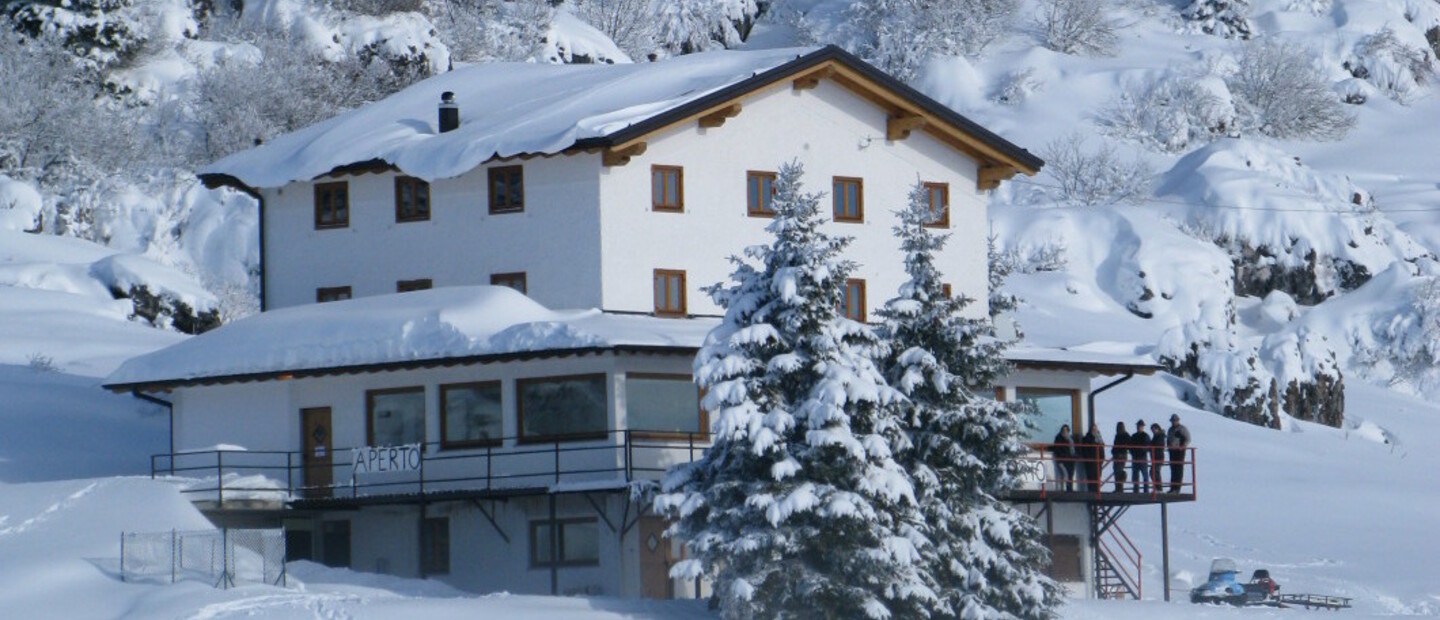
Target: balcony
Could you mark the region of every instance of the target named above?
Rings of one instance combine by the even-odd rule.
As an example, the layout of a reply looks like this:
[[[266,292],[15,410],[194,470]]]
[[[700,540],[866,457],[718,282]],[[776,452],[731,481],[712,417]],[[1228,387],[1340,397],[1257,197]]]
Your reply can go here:
[[[561,492],[619,489],[636,480],[659,480],[671,466],[696,460],[709,445],[708,435],[691,433],[645,433],[625,430],[598,434],[584,439],[538,443],[507,438],[487,447],[443,448],[439,443],[413,444],[408,446],[327,450],[309,458],[300,451],[211,450],[155,455],[151,458],[152,477],[171,476],[187,480],[182,492],[193,502],[212,509],[268,509],[408,503],[421,499],[493,498]]]
[[[1005,495],[1004,499],[1019,502],[1064,502],[1115,505],[1155,504],[1196,501],[1198,485],[1195,448],[1184,448],[1184,460],[1172,462],[1181,466],[1183,482],[1172,492],[1170,481],[1172,463],[1166,450],[1157,450],[1161,455],[1151,457],[1152,476],[1157,467],[1164,481],[1164,485],[1150,484],[1146,489],[1135,484],[1130,459],[1121,459],[1126,477],[1122,487],[1117,487],[1114,472],[1116,460],[1108,457],[1110,446],[1098,446],[1104,456],[1097,459],[1059,458],[1055,456],[1055,444],[1031,444],[1031,451],[1021,458],[1023,471],[1016,488]],[[1068,482],[1061,472],[1067,467],[1074,471]],[[1085,449],[1086,445],[1077,445],[1076,449]]]

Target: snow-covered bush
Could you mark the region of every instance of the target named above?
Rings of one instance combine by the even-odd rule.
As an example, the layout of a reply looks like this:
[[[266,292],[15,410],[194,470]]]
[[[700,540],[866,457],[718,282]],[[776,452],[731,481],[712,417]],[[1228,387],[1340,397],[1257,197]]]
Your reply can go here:
[[[1355,46],[1353,59],[1344,61],[1343,67],[1355,77],[1367,81],[1396,102],[1406,103],[1412,100],[1434,72],[1433,54],[1430,50],[1401,41],[1393,29],[1387,27],[1374,34],[1365,37]]]
[[[231,153],[250,148],[275,136],[304,127],[370,101],[377,100],[423,77],[423,69],[414,66],[397,71],[395,66],[369,53],[332,61],[318,56],[308,43],[283,32],[240,29],[235,35],[238,39],[249,41],[259,53],[219,58],[213,67],[198,75],[195,86],[197,111],[196,160],[213,161]]]
[[[1345,110],[1340,98],[1329,87],[1326,79],[1313,62],[1314,54],[1302,45],[1267,39],[1247,42],[1238,58],[1235,71],[1226,79],[1244,128],[1282,139],[1339,140],[1355,125],[1355,117]]]
[[[1281,410],[1293,418],[1315,422],[1338,428],[1343,423],[1345,399],[1343,378],[1335,350],[1323,335],[1309,330],[1302,329],[1275,333],[1265,338],[1260,348],[1260,355],[1275,376]]]
[[[713,49],[733,47],[746,39],[760,11],[756,0],[652,0],[650,14],[657,24],[656,40],[659,45],[672,54],[685,54]]]
[[[1182,152],[1220,136],[1234,136],[1236,129],[1235,112],[1229,101],[1229,93],[1212,79],[1167,74],[1147,82],[1126,84],[1119,96],[1101,113],[1100,122],[1108,134],[1136,141],[1158,151],[1172,153]]]
[[[1122,161],[1113,145],[1105,141],[1093,151],[1087,147],[1085,138],[1078,132],[1048,143],[1040,152],[1046,164],[1042,174],[1054,180],[1053,198],[1058,201],[1083,207],[1124,202],[1138,202],[1148,195],[1154,172],[1144,160],[1137,157],[1128,162]]]
[[[1250,7],[1248,0],[1192,0],[1190,4],[1181,11],[1181,16],[1196,28],[1205,33],[1232,39],[1248,40],[1252,37],[1253,27],[1249,21]]]
[[[58,41],[86,67],[93,70],[102,70],[129,61],[140,49],[148,38],[140,18],[141,4],[131,0],[27,0],[8,4],[7,8],[21,30],[34,39],[49,38]]]
[[[457,61],[471,62],[524,61],[535,57],[541,50],[554,18],[554,8],[545,0],[479,0],[473,3],[444,2],[433,4],[431,17],[442,38],[448,43],[452,58]]]
[[[1023,102],[1033,94],[1041,89],[1043,85],[1043,81],[1036,77],[1033,68],[1028,67],[1022,70],[1012,72],[1002,79],[1000,86],[992,98],[995,102],[1007,105],[1017,105]]]
[[[1280,428],[1281,422],[1280,398],[1277,381],[1260,359],[1258,352],[1252,348],[1200,351],[1196,356],[1196,373],[1192,376],[1197,382],[1201,405],[1226,417],[1269,428]]]
[[[632,59],[639,60],[649,57],[655,50],[658,33],[655,22],[645,17],[652,5],[652,0],[568,0],[567,4],[576,16],[602,32]]]
[[[849,8],[847,29],[851,42],[846,46],[891,74],[905,80],[911,79],[925,62],[936,56],[963,56],[973,58],[980,55],[992,44],[1008,33],[1019,6],[1018,0],[857,0]]]
[[[1110,18],[1110,8],[1105,0],[1042,0],[1040,23],[1045,47],[1058,52],[1074,55],[1107,56],[1117,53],[1119,42],[1119,24]]]

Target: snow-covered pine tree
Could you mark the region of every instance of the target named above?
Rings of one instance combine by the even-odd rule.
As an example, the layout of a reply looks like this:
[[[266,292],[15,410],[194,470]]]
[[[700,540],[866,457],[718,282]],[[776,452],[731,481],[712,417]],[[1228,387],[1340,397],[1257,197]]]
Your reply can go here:
[[[820,230],[819,195],[801,193],[801,165],[793,163],[780,167],[774,196],[773,245],[746,248],[745,255],[759,265],[735,257],[730,286],[717,284],[707,291],[727,311],[721,325],[709,334],[695,361],[695,374],[715,423],[712,447],[697,462],[672,470],[655,502],[656,510],[678,520],[669,533],[685,542],[690,557],[676,565],[670,574],[683,578],[711,577],[725,618],[920,618],[932,616],[938,598],[919,562],[924,545],[909,475],[893,461],[891,447],[899,425],[890,413],[900,396],[886,384],[873,360],[882,346],[871,327],[839,316],[843,284],[853,265],[839,256],[849,239],[826,236]]]
[[[933,258],[949,238],[924,227],[932,219],[925,185],[917,184],[895,230],[905,255],[905,268],[910,279],[878,313],[890,354],[883,365],[888,381],[909,398],[899,406],[906,412],[901,418],[910,445],[897,451],[896,460],[913,475],[917,501],[928,525],[926,533],[932,544],[921,552],[955,619],[1017,618],[1038,620],[1052,617],[1062,595],[1058,585],[1042,572],[1047,557],[1036,522],[999,498],[1015,481],[1024,423],[1019,407],[976,394],[972,388],[992,385],[1007,369],[1001,354],[1004,344],[993,337],[988,318],[966,318],[962,311],[973,301],[963,296],[946,296]]]
[[[676,55],[692,53],[717,48],[728,48],[744,41],[760,11],[756,0],[652,0],[650,10],[658,28],[657,38],[660,45]]]

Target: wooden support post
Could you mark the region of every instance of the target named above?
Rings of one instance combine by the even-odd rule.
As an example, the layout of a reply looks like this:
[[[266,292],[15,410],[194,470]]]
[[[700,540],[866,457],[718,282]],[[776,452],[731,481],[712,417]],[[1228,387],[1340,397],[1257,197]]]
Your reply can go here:
[[[1170,602],[1170,573],[1169,556],[1168,533],[1168,504],[1163,502],[1160,505],[1161,509],[1162,537],[1162,564],[1163,576],[1164,598],[1166,602]]]
[[[622,166],[628,164],[631,158],[643,154],[647,148],[646,142],[639,142],[632,145],[619,149],[611,148],[604,151],[602,155],[602,162],[604,166]]]
[[[721,126],[730,118],[737,116],[741,112],[742,106],[739,102],[731,104],[704,116],[700,117],[698,123],[701,128],[716,128]]]
[[[902,140],[908,138],[913,130],[922,128],[926,123],[925,118],[917,114],[905,113],[895,114],[887,118],[886,139],[892,141]]]
[[[1018,172],[1013,168],[1008,166],[998,165],[990,165],[986,166],[982,166],[978,169],[977,182],[977,189],[982,190],[989,190],[998,188],[1000,183],[1014,176]]]
[[[798,91],[807,90],[816,88],[821,80],[830,77],[834,74],[834,68],[829,66],[824,67],[824,68],[796,78],[792,84],[793,90]]]

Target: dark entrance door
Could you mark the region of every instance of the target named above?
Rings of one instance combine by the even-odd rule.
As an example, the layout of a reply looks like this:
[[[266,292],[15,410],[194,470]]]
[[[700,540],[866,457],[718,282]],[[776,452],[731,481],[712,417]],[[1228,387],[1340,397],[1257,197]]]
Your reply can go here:
[[[331,409],[327,407],[302,409],[302,456],[304,472],[305,497],[330,497],[333,483]]]

